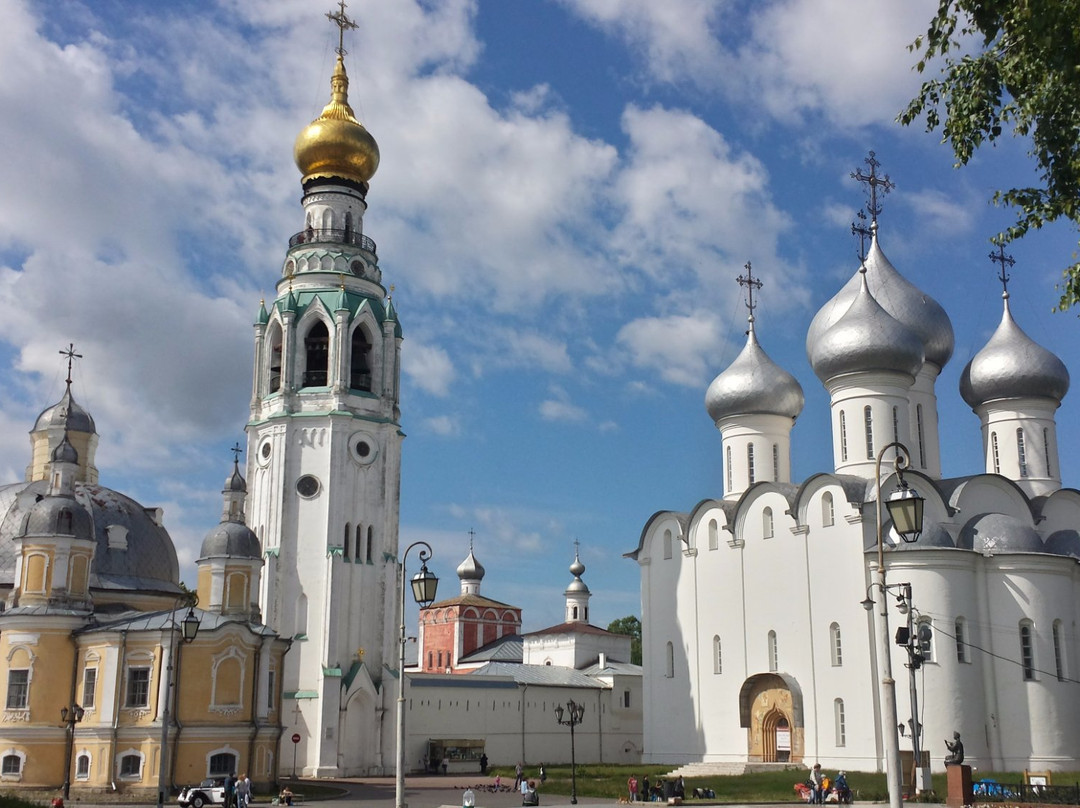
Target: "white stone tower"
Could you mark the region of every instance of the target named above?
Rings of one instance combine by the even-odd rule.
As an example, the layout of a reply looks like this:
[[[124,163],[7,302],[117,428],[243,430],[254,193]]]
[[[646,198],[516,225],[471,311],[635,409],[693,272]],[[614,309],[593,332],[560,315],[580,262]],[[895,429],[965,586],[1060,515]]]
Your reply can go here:
[[[395,311],[383,285],[374,241],[364,234],[363,222],[369,181],[379,165],[377,142],[356,119],[347,99],[348,83],[340,38],[330,103],[297,137],[294,155],[302,175],[304,227],[290,239],[272,306],[261,306],[255,328],[254,382],[248,436],[249,525],[260,539],[266,563],[259,598],[264,619],[283,636],[294,640],[283,673],[285,735],[302,737],[295,750],[297,771],[313,777],[385,774],[394,764],[393,682],[395,662],[397,561],[401,443],[398,400],[401,332]],[[279,771],[291,771],[293,749],[286,740]],[[343,30],[356,26],[341,11],[328,16]]]

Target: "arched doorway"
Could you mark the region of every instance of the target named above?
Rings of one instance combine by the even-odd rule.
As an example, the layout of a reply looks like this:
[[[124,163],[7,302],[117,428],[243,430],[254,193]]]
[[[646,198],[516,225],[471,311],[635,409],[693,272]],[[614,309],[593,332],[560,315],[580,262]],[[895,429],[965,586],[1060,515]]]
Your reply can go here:
[[[748,730],[747,743],[748,760],[754,762],[784,762],[801,763],[803,759],[803,718],[801,690],[795,680],[782,674],[756,674],[745,681],[740,692],[740,724]]]

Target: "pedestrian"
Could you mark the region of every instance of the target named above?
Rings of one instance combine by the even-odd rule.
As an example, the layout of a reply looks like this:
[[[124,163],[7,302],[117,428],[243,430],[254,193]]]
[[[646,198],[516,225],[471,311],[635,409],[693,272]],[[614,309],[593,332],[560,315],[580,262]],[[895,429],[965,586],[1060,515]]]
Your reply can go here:
[[[236,782],[234,773],[230,773],[226,775],[223,783],[224,791],[225,808],[234,808],[235,804],[235,792]]]
[[[498,792],[502,790],[501,774],[496,774],[495,779],[495,791]]]
[[[539,766],[539,777],[541,784],[545,783],[547,778],[546,772],[543,762]]]
[[[250,802],[251,792],[251,782],[246,772],[240,775],[236,785],[237,808],[247,808]]]
[[[811,801],[816,804],[824,804],[824,790],[823,786],[824,780],[824,775],[821,768],[820,763],[815,763],[811,770],[810,778],[812,785],[812,792]]]
[[[518,791],[521,787],[523,779],[523,765],[520,761],[516,764],[515,771],[515,780],[514,789]]]
[[[650,788],[650,783],[648,775],[646,773],[642,778],[640,784],[640,794],[643,801],[652,801],[652,794]]]
[[[485,752],[481,754],[480,761],[481,775],[487,775],[488,764],[489,760]]]
[[[441,764],[442,771],[444,776],[447,775],[448,771],[449,761],[445,755],[442,759]]]
[[[633,803],[637,801],[638,789],[638,781],[635,775],[632,774],[627,781],[629,796],[629,802]]]

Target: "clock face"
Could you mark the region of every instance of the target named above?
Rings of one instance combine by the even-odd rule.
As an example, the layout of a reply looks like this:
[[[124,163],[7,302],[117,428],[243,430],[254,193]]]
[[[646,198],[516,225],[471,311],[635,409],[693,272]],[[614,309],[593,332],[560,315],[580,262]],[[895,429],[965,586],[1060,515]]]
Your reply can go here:
[[[312,475],[304,475],[297,480],[296,489],[299,495],[306,498],[312,498],[318,494],[321,486],[318,478]]]

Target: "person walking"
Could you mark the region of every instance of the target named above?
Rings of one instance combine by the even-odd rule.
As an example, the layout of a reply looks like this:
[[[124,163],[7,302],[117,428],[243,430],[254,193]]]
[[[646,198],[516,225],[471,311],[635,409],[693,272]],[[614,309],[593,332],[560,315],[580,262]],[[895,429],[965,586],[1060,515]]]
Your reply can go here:
[[[632,774],[627,782],[630,803],[633,803],[637,801],[638,789],[638,781],[635,775]]]
[[[520,761],[516,764],[515,771],[515,782],[514,787],[515,791],[520,790],[522,784],[523,778],[523,765]]]
[[[236,788],[237,808],[248,808],[251,796],[251,782],[246,772],[244,772],[237,781]]]
[[[234,773],[228,773],[225,778],[223,783],[224,793],[224,804],[225,808],[234,808],[235,804],[235,796],[236,782]]]
[[[815,763],[811,770],[810,778],[812,785],[812,791],[811,802],[818,804],[824,804],[824,775],[819,762]]]

